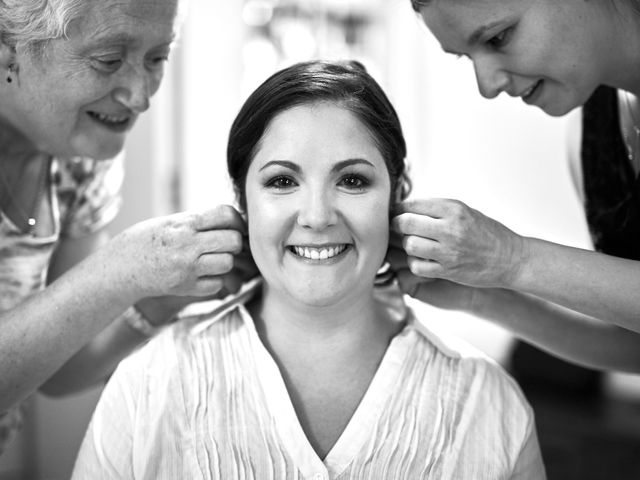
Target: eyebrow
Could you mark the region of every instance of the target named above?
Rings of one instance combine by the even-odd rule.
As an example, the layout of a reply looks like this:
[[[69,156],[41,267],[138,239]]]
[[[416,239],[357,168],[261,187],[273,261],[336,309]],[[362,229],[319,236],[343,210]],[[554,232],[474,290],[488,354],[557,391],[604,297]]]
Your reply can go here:
[[[114,34],[105,33],[105,30],[100,31],[100,30],[91,37],[91,41],[96,43],[101,42],[115,43],[126,44],[134,43],[135,39],[130,33],[121,32]]]
[[[488,31],[501,24],[504,20],[498,20],[479,27],[470,35],[466,43],[471,46],[477,43],[482,36]]]
[[[282,160],[273,160],[268,162],[259,169],[260,172],[272,166],[281,166],[292,170],[296,172],[296,173],[300,171],[300,167],[295,163],[290,161]]]
[[[334,165],[331,170],[332,172],[336,172],[341,170],[347,167],[358,164],[367,165],[375,169],[375,166],[369,161],[365,159],[359,158],[351,158],[339,162]],[[273,160],[268,162],[259,169],[260,172],[272,166],[279,166],[287,168],[294,171],[294,172],[298,173],[302,170],[299,165],[291,161],[283,160]]]
[[[91,46],[94,47],[100,45],[134,45],[140,42],[140,40],[130,33],[122,32],[112,34],[106,33],[103,31],[99,31],[91,37]],[[158,46],[171,46],[175,40],[175,35],[172,35],[168,41]]]
[[[339,162],[334,165],[331,172],[336,172],[341,170],[347,167],[360,164],[369,166],[375,169],[375,166],[369,161],[365,159],[361,158],[354,158],[350,159],[347,159]]]

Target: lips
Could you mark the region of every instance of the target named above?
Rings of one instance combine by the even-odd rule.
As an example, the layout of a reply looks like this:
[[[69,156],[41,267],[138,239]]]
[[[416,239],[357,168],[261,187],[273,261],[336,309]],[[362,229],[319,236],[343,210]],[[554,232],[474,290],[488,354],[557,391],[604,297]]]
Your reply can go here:
[[[314,246],[291,245],[286,248],[296,256],[311,260],[328,260],[340,256],[348,249],[349,245],[347,244],[332,244],[334,245]]]
[[[91,118],[96,122],[110,129],[118,131],[126,130],[130,124],[132,120],[132,115],[128,114],[114,115],[101,113],[92,111],[88,111],[87,114]]]
[[[543,85],[543,80],[539,80],[520,95],[524,102],[529,104],[534,102],[541,89],[542,83]]]

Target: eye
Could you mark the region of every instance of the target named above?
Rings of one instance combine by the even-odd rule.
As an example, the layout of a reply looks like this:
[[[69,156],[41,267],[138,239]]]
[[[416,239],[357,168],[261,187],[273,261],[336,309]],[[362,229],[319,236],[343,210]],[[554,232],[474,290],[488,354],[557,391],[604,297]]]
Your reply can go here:
[[[106,56],[102,57],[93,57],[91,60],[93,67],[101,71],[105,72],[110,73],[114,72],[118,70],[122,64],[122,58],[113,56]]]
[[[488,39],[485,43],[494,49],[499,49],[507,45],[511,36],[512,31],[514,27],[510,27],[503,30],[496,35]]]
[[[152,55],[146,61],[149,68],[157,69],[158,68],[162,68],[169,59],[169,52],[164,53]]]
[[[338,184],[352,190],[362,190],[367,187],[370,183],[366,178],[360,175],[353,174],[349,174],[344,176],[340,180]]]
[[[289,189],[297,185],[295,181],[290,177],[281,175],[273,178],[267,181],[265,185],[267,187],[276,189],[280,190],[284,190]]]

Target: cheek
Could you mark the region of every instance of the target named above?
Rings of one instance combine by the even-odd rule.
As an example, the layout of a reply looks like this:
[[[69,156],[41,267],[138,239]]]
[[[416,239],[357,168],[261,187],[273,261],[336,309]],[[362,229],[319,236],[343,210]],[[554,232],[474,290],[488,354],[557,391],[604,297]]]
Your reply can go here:
[[[150,90],[150,96],[153,96],[158,90],[161,84],[164,74],[164,68],[152,76],[149,82]]]
[[[250,246],[252,254],[257,265],[260,268],[263,262],[280,255],[280,247],[283,241],[286,229],[286,218],[288,217],[285,206],[271,199],[259,196],[254,196],[247,192],[247,220]]]
[[[366,242],[375,256],[383,257],[388,247],[389,231],[389,201],[388,194],[381,195],[373,201],[368,202],[353,206],[348,210],[355,213],[350,216],[352,228],[358,232],[361,240]]]

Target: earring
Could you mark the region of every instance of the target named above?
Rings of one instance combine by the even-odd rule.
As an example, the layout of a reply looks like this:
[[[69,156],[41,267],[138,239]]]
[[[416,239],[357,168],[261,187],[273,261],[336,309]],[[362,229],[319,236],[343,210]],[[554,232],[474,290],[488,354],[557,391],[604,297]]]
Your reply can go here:
[[[13,81],[12,74],[14,70],[14,65],[13,63],[8,66],[7,73],[6,82],[8,83],[12,83]]]

